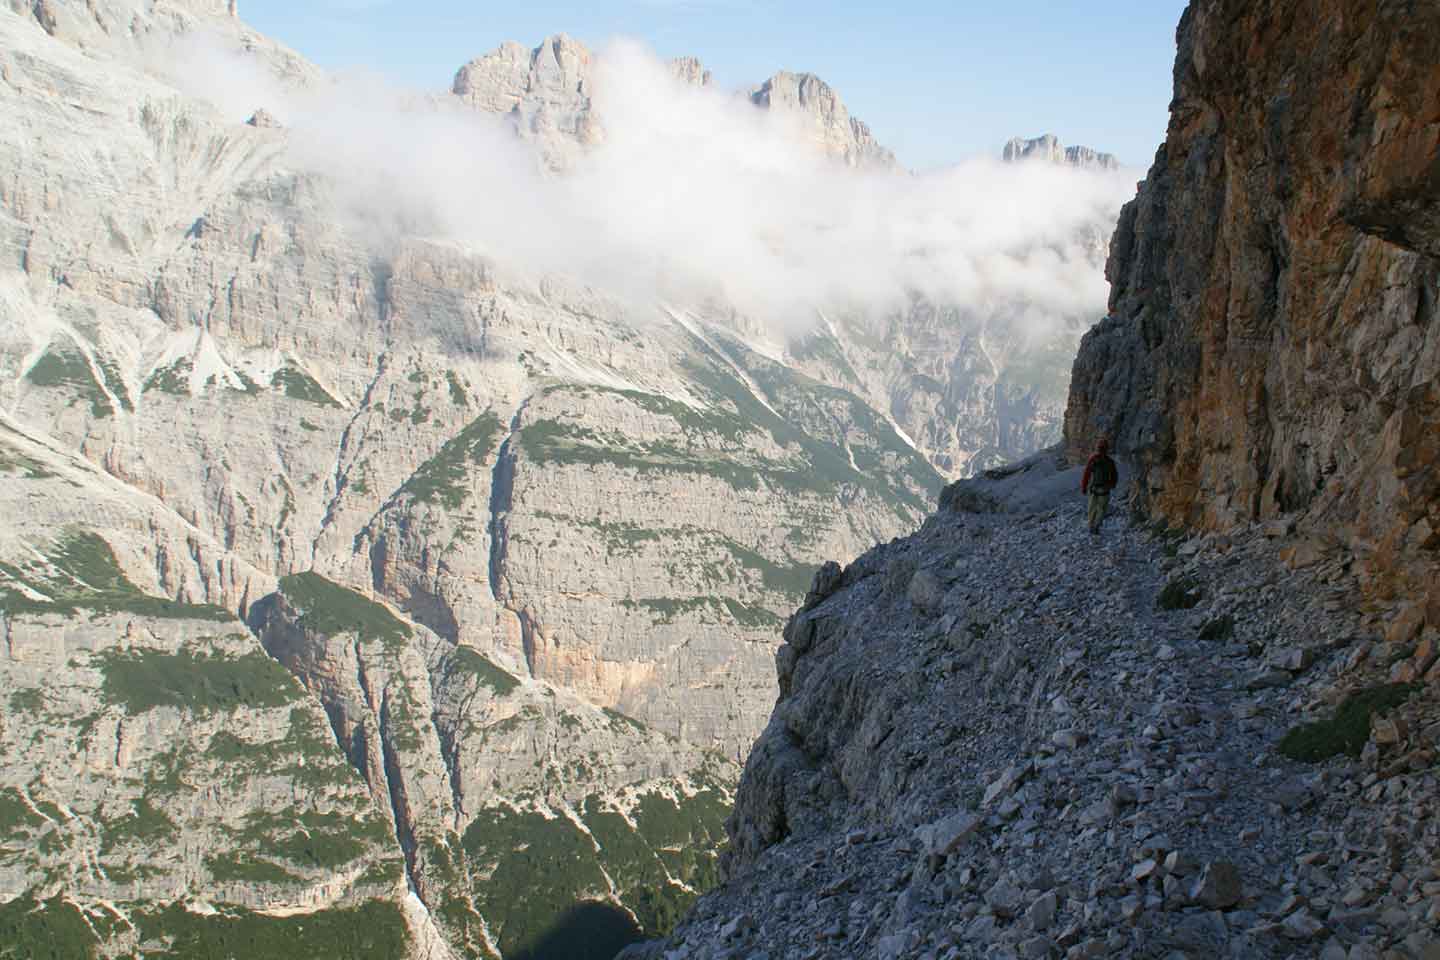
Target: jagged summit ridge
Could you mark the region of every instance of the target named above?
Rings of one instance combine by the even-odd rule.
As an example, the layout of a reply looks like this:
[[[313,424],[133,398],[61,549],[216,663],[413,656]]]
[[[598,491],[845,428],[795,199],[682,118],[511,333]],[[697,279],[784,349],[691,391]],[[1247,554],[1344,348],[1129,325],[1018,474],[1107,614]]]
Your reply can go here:
[[[1085,146],[1065,147],[1054,134],[1047,134],[1037,138],[1027,139],[1016,137],[1007,142],[1002,151],[1002,159],[1008,163],[1017,162],[1038,161],[1065,165],[1081,169],[1118,170],[1120,166],[1118,159],[1112,154],[1097,151]]]
[[[551,164],[563,168],[573,161],[574,147],[591,147],[602,141],[604,120],[593,107],[593,73],[597,54],[564,33],[550,36],[532,50],[512,41],[458,69],[451,93],[472,108],[510,116],[522,138],[537,139]],[[825,155],[849,166],[891,168],[896,165],[895,156],[875,139],[867,124],[851,116],[837,92],[814,74],[781,71],[746,94],[752,104],[798,121],[801,135]],[[711,74],[695,56],[668,60],[669,73],[686,83],[702,87],[711,84]]]

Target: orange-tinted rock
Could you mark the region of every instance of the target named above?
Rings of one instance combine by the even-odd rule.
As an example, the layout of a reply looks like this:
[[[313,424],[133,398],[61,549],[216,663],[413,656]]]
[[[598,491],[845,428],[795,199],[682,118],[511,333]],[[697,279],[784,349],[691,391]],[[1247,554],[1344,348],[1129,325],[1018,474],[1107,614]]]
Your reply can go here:
[[[1405,606],[1399,610],[1391,620],[1385,632],[1385,638],[1387,642],[1397,645],[1404,645],[1409,643],[1419,636],[1424,625],[1424,612],[1417,606]]]
[[[1169,132],[1141,192],[1122,212],[1106,271],[1112,284],[1111,316],[1087,336],[1076,362],[1066,420],[1066,443],[1076,455],[1103,432],[1136,467],[1139,493],[1149,510],[1171,521],[1215,529],[1287,515],[1306,528],[1335,531],[1361,558],[1357,566],[1370,591],[1386,599],[1424,601],[1432,624],[1440,617],[1440,378],[1440,38],[1440,6],[1352,0],[1219,0],[1191,6],[1182,19]]]

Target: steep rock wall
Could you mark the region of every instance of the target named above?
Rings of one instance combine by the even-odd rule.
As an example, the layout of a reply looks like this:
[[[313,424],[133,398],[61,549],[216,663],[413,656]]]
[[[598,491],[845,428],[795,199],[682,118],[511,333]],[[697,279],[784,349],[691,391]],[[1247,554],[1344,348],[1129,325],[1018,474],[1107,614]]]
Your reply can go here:
[[[1086,338],[1075,365],[1065,432],[1070,451],[1078,456],[1101,434],[1109,434],[1141,472],[1141,504],[1173,522],[1218,529],[1286,517],[1315,538],[1354,550],[1371,591],[1383,598],[1438,599],[1433,585],[1440,544],[1440,98],[1440,9],[1431,3],[1293,0],[1260,3],[1214,0],[1192,4],[1181,22],[1169,135],[1138,195],[1122,214],[1108,262],[1112,315]]]

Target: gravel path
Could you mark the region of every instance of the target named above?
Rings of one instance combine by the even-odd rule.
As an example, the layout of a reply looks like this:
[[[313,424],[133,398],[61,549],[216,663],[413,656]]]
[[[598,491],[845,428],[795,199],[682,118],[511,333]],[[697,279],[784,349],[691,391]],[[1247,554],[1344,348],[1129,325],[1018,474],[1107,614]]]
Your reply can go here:
[[[941,512],[914,537],[872,550],[792,620],[780,659],[783,696],[747,767],[732,828],[731,880],[699,905],[671,941],[634,952],[670,958],[760,958],[1179,957],[1435,958],[1440,955],[1440,827],[1435,747],[1440,735],[1433,684],[1395,713],[1405,734],[1394,744],[1369,743],[1363,756],[1306,765],[1281,756],[1277,742],[1295,723],[1326,716],[1346,691],[1382,682],[1425,650],[1383,642],[1384,613],[1361,611],[1344,555],[1327,556],[1297,572],[1279,564],[1277,545],[1258,528],[1247,536],[1188,540],[1160,536],[1112,516],[1101,538],[1089,537],[1078,496],[1033,516]],[[1158,601],[1167,589],[1186,604],[1167,610]]]

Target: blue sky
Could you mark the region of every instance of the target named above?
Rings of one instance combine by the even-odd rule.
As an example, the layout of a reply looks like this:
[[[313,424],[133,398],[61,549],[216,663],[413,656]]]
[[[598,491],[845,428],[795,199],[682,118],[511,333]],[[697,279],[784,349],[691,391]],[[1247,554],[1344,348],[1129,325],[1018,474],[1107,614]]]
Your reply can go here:
[[[618,35],[639,39],[663,56],[697,55],[725,87],[749,87],[780,69],[815,72],[833,85],[851,110],[908,166],[922,169],[997,150],[1010,137],[1056,133],[1062,141],[1114,152],[1127,164],[1147,168],[1166,130],[1175,34],[1184,0],[1069,1],[1065,0],[925,0],[888,8],[872,2],[797,3],[786,0],[512,0],[504,4],[472,0],[241,0],[240,13],[247,22],[327,68],[365,67],[408,87],[446,89],[458,66],[511,38],[531,47],[551,33],[565,32],[597,49]]]

